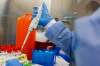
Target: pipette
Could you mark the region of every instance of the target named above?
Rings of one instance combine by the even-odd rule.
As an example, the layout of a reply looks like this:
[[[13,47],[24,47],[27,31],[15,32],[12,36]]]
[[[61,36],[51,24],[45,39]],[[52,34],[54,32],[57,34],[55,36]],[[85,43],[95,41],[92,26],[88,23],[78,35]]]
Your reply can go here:
[[[30,34],[32,31],[32,30],[37,28],[39,21],[40,18],[42,13],[42,5],[44,1],[42,1],[40,7],[38,4],[37,6],[38,0],[35,0],[36,5],[35,3],[34,6],[37,7],[35,6],[39,7],[38,13],[36,17],[34,18],[33,19],[30,24],[29,27],[27,34],[21,48],[22,51],[24,47]]]

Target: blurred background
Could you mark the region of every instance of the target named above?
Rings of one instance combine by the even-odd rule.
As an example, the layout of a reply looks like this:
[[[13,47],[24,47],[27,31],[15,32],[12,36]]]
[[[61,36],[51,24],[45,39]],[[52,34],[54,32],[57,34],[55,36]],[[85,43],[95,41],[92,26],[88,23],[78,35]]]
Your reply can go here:
[[[15,33],[16,35],[16,26],[17,18],[22,15],[28,12],[32,12],[33,10],[33,2],[35,1],[29,0],[0,0],[0,44],[15,44],[16,39],[14,38],[16,38]],[[48,7],[50,14],[55,18],[57,18],[65,22],[65,23],[69,21],[66,20],[72,21],[72,22],[71,22],[67,24],[71,24],[71,28],[72,27],[72,23],[73,23],[73,20],[74,18],[84,16],[89,14],[89,12],[88,12],[86,7],[87,5],[91,0],[46,0],[46,3]],[[96,0],[99,2],[100,2],[100,0]]]

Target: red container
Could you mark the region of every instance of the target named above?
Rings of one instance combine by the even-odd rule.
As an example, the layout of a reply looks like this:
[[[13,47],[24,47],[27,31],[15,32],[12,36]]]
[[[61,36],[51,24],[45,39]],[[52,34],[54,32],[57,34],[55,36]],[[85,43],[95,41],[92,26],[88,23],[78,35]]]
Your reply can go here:
[[[16,47],[19,49],[21,49],[21,47],[25,38],[28,31],[28,28],[32,19],[32,14],[30,13],[28,13],[24,15],[19,17],[16,25]],[[23,53],[27,54],[29,60],[33,59],[32,58],[32,50],[34,50],[35,46],[35,34],[36,30],[33,30],[30,34],[27,41],[25,46],[24,47],[22,51]]]

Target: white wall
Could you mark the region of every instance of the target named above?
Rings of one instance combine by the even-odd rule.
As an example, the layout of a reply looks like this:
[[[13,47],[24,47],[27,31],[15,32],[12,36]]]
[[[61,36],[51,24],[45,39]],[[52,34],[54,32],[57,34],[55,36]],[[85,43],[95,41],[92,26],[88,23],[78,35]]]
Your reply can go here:
[[[6,5],[7,0],[1,0],[0,3],[0,17],[2,15]]]
[[[68,14],[71,13],[72,9],[71,9],[73,1],[72,3],[72,0],[51,0],[51,14],[55,17],[62,18]]]

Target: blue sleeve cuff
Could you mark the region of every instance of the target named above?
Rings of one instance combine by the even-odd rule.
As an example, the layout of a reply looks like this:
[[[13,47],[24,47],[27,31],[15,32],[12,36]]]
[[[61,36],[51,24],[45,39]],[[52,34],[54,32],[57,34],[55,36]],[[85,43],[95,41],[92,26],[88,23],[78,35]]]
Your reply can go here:
[[[57,37],[65,28],[65,27],[62,22],[58,22],[56,23],[50,27],[48,29],[46,33],[46,35],[51,41],[55,39],[56,37],[57,39]]]
[[[53,25],[54,26],[49,27],[46,33],[47,38],[51,41],[58,47],[59,47],[65,51],[66,53],[70,53],[70,50],[72,42],[72,34],[69,29],[65,27],[65,26],[62,22],[58,22]]]

